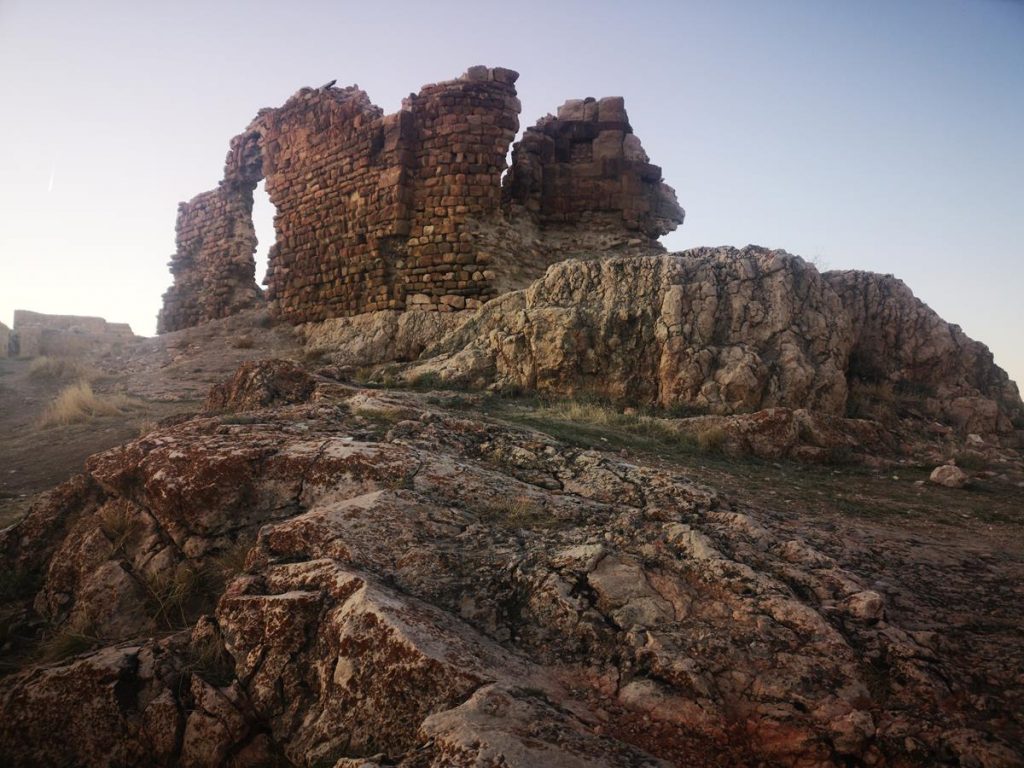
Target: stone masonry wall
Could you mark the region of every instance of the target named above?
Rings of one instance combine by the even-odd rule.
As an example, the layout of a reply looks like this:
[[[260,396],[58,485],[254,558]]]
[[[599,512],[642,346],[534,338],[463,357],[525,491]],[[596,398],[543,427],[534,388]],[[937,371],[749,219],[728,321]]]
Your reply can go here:
[[[474,308],[501,292],[538,277],[549,264],[571,256],[593,256],[619,245],[658,251],[657,237],[682,222],[683,212],[632,134],[621,98],[567,102],[556,117],[545,118],[515,146],[513,167],[502,187],[507,151],[518,129],[517,72],[478,65],[455,80],[425,86],[404,100],[401,111],[386,116],[359,87],[301,89],[280,108],[262,110],[244,132],[232,140],[220,186],[179,207],[178,250],[171,263],[175,285],[167,292],[159,326],[161,333],[234,313],[261,300],[253,279],[255,240],[251,223],[252,191],[262,178],[275,209],[276,240],[270,250],[265,295],[273,315],[297,324],[382,310],[451,311]]]
[[[279,236],[270,256],[267,285],[273,311],[293,323],[387,309],[462,309],[495,295],[485,276],[488,264],[474,251],[468,218],[493,214],[501,204],[500,178],[505,166],[505,153],[517,129],[519,104],[514,87],[516,72],[480,67],[453,81],[428,86],[406,99],[400,112],[386,117],[359,88],[315,90],[303,89],[279,109],[263,113],[251,128],[261,136],[268,195],[278,211],[274,222]]]
[[[262,294],[255,282],[255,263],[253,255],[257,244],[252,218],[253,194],[256,184],[226,179],[218,188],[198,195],[188,202],[179,205],[176,227],[177,251],[169,265],[176,281],[163,296],[164,304],[158,318],[158,333],[182,329],[209,320],[225,317],[255,305],[262,300]]]
[[[621,96],[599,99],[569,100],[559,108],[556,117],[548,115],[526,131],[522,139],[514,145],[512,166],[505,183],[506,194],[511,203],[523,206],[544,227],[562,226],[587,232],[610,230],[618,234],[655,239],[674,230],[684,219],[684,212],[677,202],[674,190],[662,182],[662,168],[652,164],[631,126]]]
[[[477,241],[490,257],[495,288],[501,293],[527,286],[553,264],[566,259],[656,254],[665,252],[657,238],[677,228],[686,214],[679,205],[674,190],[662,181],[662,169],[651,163],[638,138],[633,132],[621,97],[567,101],[554,116],[548,115],[526,130],[523,138],[512,147],[512,166],[503,183],[505,217],[479,228]]]
[[[98,346],[113,344],[136,338],[129,325],[124,323],[110,323],[99,317],[64,315],[53,315],[25,310],[15,310],[13,327],[8,344],[15,349],[19,357],[33,357],[41,355],[73,356]]]

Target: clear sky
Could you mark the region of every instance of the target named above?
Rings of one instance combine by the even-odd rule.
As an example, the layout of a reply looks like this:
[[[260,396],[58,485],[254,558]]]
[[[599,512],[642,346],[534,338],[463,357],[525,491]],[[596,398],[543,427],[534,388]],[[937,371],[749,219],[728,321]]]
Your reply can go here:
[[[373,2],[197,2],[0,0],[0,320],[10,325],[13,309],[100,315],[153,334],[161,295],[172,279],[165,265],[174,249],[176,204],[217,185],[230,138],[243,129],[261,106],[277,106],[302,85],[358,83],[389,113],[424,83],[453,78],[475,63],[518,69],[523,127],[570,98],[623,94],[635,130],[688,211],[685,225],[663,241],[669,248],[750,243],[787,249],[827,268],[859,268],[895,274],[945,318],[989,345],[1001,366],[1024,385],[1024,2],[1005,0],[732,0],[607,2],[602,0]],[[268,247],[269,205],[256,210],[261,253]]]

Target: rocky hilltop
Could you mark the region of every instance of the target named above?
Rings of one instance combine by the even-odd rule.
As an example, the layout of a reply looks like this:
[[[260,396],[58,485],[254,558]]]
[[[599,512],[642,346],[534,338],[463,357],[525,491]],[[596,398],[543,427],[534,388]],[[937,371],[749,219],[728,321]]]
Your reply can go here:
[[[682,223],[684,211],[633,133],[622,98],[570,100],[511,144],[519,125],[515,71],[475,66],[455,80],[425,86],[388,116],[359,88],[304,88],[232,139],[221,184],[180,207],[172,275],[155,339],[126,338],[78,358],[0,359],[0,425],[7,434],[0,511],[14,522],[0,530],[0,764],[16,766],[273,766],[507,768],[607,766],[1000,767],[1024,765],[1024,536],[1024,409],[1017,389],[986,348],[940,318],[891,275],[820,271],[793,254],[753,246],[666,253],[657,238]],[[252,192],[263,178],[277,213],[265,293],[254,282]],[[43,391],[65,410],[36,423]],[[32,498],[42,477],[63,483]],[[81,474],[66,470],[91,451]]]
[[[249,364],[211,395],[206,413],[89,459],[86,472],[42,499],[22,522],[0,534],[0,551],[16,573],[41,573],[33,612],[102,648],[10,675],[0,687],[0,751],[10,764],[445,766],[845,765],[1016,764],[1007,714],[1021,700],[1019,683],[989,691],[991,710],[953,703],[1024,660],[1007,631],[976,628],[959,637],[923,629],[932,608],[923,594],[893,607],[884,587],[790,530],[784,516],[729,499],[675,471],[566,445],[543,434],[464,416],[417,396],[354,390],[284,363]]]

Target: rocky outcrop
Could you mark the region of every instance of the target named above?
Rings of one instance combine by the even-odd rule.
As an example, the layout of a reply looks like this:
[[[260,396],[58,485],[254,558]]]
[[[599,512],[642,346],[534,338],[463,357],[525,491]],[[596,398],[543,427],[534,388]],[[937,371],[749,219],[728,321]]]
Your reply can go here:
[[[1024,414],[1018,389],[1005,372],[995,364],[991,353],[986,346],[967,337],[958,326],[947,323],[914,295],[906,284],[892,276],[854,271],[839,271],[824,273],[823,279],[839,296],[852,325],[854,340],[850,353],[847,374],[855,401],[870,413],[872,400],[888,400],[918,411],[921,415],[946,421],[963,433],[1004,434],[1021,427]]]
[[[695,249],[677,254],[560,262],[527,289],[498,298],[426,352],[404,375],[411,380],[425,375],[461,385],[607,398],[624,404],[697,409],[715,414],[748,413],[768,408],[808,409],[839,417],[851,410],[850,383],[860,397],[865,381],[883,380],[890,389],[873,391],[880,396],[880,413],[851,415],[894,416],[904,414],[912,397],[920,399],[919,418],[942,418],[962,429],[1011,436],[1024,413],[1016,388],[983,347],[943,321],[894,279],[863,273],[819,273],[812,265],[788,253],[751,246],[744,248]]]
[[[230,380],[213,386],[205,402],[205,410],[213,412],[233,412],[258,409],[272,406],[303,403],[309,400],[316,388],[316,380],[295,364],[285,360],[262,360],[244,362]]]
[[[56,629],[73,628],[98,648],[0,680],[0,752],[10,763],[63,762],[85,765],[272,765],[528,766],[781,765],[899,765],[910,748],[918,763],[1008,765],[1021,756],[998,737],[1010,727],[967,706],[970,677],[922,633],[900,625],[881,586],[868,583],[761,510],[730,502],[672,470],[637,466],[613,455],[571,448],[544,435],[447,413],[412,396],[325,387],[312,401],[234,415],[197,417],[92,458],[85,479],[36,507],[24,521],[0,533],[0,551],[33,553],[15,562],[20,573],[45,565],[33,605]],[[184,625],[193,629],[158,641],[136,639]]]
[[[450,313],[381,311],[344,318],[334,318],[318,323],[303,324],[296,329],[302,336],[307,354],[320,355],[338,365],[356,368],[394,362],[406,362],[416,360],[424,351],[468,319],[469,313]]]

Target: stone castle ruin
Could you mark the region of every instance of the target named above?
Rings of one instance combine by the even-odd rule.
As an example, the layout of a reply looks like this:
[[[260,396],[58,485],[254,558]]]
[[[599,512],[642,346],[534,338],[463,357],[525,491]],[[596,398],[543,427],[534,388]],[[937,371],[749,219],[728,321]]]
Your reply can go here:
[[[359,87],[302,89],[279,108],[261,110],[246,131],[232,139],[221,184],[178,206],[177,251],[170,264],[174,280],[159,316],[158,332],[177,330],[233,314],[267,300],[271,314],[296,324],[383,310],[452,311],[477,308],[488,299],[539,277],[550,264],[570,257],[661,251],[657,238],[677,228],[685,213],[632,132],[622,98],[572,100],[538,122],[512,148],[511,168],[505,160],[519,127],[515,71],[476,66],[456,80],[428,85],[405,99],[399,112],[386,116]],[[275,209],[276,240],[270,249],[265,296],[256,284],[254,255],[257,244],[252,219],[253,191],[262,179]]]
[[[14,312],[13,328],[9,329],[0,322],[0,358],[9,356],[28,358],[42,356],[73,357],[84,353],[130,341],[136,338],[129,325],[125,323],[111,323],[100,317],[47,314],[19,309]]]

